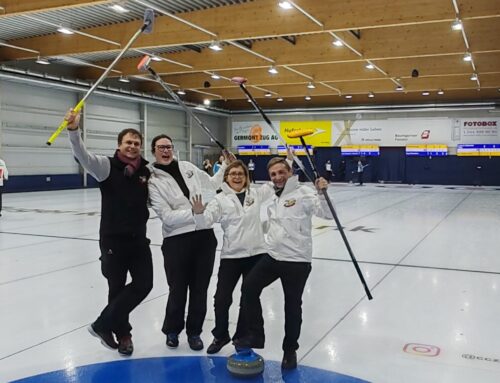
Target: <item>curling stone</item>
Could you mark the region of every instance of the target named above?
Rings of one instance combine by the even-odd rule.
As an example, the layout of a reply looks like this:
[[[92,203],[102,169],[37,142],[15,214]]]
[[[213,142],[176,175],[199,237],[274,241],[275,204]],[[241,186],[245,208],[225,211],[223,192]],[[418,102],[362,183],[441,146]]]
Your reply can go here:
[[[256,353],[251,349],[246,349],[233,354],[228,358],[227,363],[227,368],[230,373],[237,377],[251,377],[256,376],[260,374],[264,371],[264,359],[260,355]]]

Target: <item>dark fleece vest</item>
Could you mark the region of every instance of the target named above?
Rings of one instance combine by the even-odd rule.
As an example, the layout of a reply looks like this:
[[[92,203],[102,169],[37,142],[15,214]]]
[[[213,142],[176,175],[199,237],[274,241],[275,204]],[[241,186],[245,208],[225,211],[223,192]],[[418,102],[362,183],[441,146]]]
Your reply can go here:
[[[148,162],[141,158],[140,166],[132,176],[126,176],[124,171],[126,164],[120,161],[116,155],[110,159],[111,168],[109,177],[99,183],[102,197],[100,233],[100,237],[120,237],[137,238],[146,236],[146,224],[149,217],[149,211],[147,207],[148,195],[148,180],[150,176],[150,172],[146,165]]]

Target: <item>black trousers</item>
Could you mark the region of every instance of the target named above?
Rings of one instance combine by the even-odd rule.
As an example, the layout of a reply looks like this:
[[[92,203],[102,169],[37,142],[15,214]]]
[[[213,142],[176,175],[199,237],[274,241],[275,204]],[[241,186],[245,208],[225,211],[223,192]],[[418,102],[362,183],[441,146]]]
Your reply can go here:
[[[144,237],[139,239],[117,238],[100,238],[101,258],[100,256],[102,273],[108,280],[108,304],[95,322],[97,330],[111,331],[119,337],[130,334],[132,328],[129,322],[129,313],[144,300],[153,287],[153,273],[152,258],[148,239]],[[126,284],[128,272],[131,276],[131,282]]]
[[[169,293],[165,317],[162,330],[165,334],[173,333],[178,334],[186,327],[186,332],[188,336],[200,335],[207,310],[207,291],[213,270],[217,241],[212,228],[207,230],[196,231],[165,238],[162,247],[164,259],[164,266],[169,287]],[[185,323],[184,318],[188,290],[189,292],[189,301],[187,318]]]
[[[279,278],[284,292],[285,306],[285,336],[282,345],[283,351],[293,351],[299,348],[298,340],[300,335],[302,320],[302,295],[308,277],[311,271],[311,264],[307,262],[295,262],[277,261],[268,255],[264,255],[251,271],[244,282],[242,289],[242,308],[245,326],[242,344],[255,348],[263,348],[265,339],[262,311],[259,298],[263,289]]]
[[[233,301],[232,294],[241,276],[243,279],[243,284],[249,273],[254,266],[261,258],[264,254],[260,254],[249,257],[234,259],[221,259],[218,274],[218,279],[216,292],[214,298],[215,320],[215,326],[212,333],[216,339],[229,338],[229,309]],[[240,312],[238,319],[236,330],[232,339],[237,339],[241,336],[242,330],[244,326],[243,321],[243,317]],[[240,308],[241,306],[241,298],[240,300]]]
[[[0,186],[0,214],[2,210],[2,198],[3,186]]]
[[[363,172],[359,172],[357,173],[358,175],[358,181],[360,185],[363,185]]]
[[[250,182],[255,183],[254,174],[254,170],[249,170],[249,174]]]

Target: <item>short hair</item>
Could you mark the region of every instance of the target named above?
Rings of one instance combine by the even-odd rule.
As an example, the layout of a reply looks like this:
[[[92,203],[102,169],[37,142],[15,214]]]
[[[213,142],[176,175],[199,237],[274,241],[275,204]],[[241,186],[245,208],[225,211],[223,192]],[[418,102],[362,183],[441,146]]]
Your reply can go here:
[[[143,137],[141,133],[137,130],[132,128],[128,128],[123,130],[118,134],[117,142],[118,140],[118,145],[122,145],[121,144],[125,135],[129,134],[133,136],[139,137],[142,146],[143,141]]]
[[[173,141],[168,135],[164,134],[161,134],[156,136],[152,139],[151,146],[151,150],[153,155],[155,153],[155,149],[156,143],[157,141],[164,138],[169,140],[172,144],[173,142]]]
[[[250,180],[248,168],[243,161],[239,160],[236,160],[229,164],[225,170],[223,178],[223,182],[227,182],[228,175],[230,170],[239,167],[241,167],[244,171],[246,179],[244,187],[247,188],[250,184]]]
[[[275,165],[279,163],[280,163],[284,164],[287,170],[289,171],[293,170],[292,169],[286,159],[282,157],[274,157],[268,162],[267,167],[268,172],[270,168]]]

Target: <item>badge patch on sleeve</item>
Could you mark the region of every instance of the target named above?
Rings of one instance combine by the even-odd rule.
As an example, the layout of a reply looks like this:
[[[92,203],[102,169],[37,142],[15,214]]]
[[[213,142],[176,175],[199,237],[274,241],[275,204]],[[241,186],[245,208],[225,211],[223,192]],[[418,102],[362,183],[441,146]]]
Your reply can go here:
[[[247,197],[249,198],[246,198],[245,202],[245,206],[248,206],[246,207],[253,205],[255,201],[254,200],[252,197]]]
[[[284,205],[282,206],[287,207],[291,207],[295,205],[296,203],[296,199],[288,199],[290,200],[285,200]]]
[[[186,171],[186,174],[187,178],[191,178],[194,174],[193,171],[189,170],[190,171]]]

